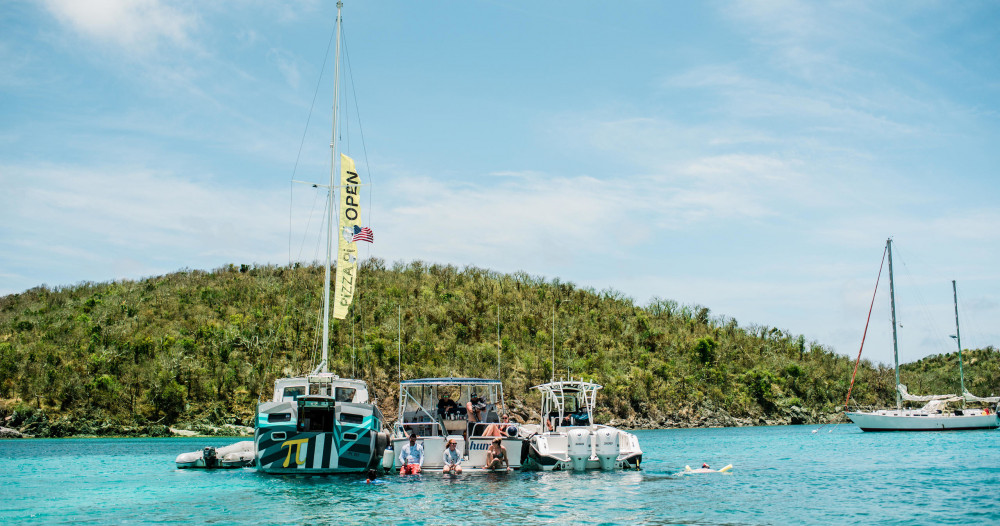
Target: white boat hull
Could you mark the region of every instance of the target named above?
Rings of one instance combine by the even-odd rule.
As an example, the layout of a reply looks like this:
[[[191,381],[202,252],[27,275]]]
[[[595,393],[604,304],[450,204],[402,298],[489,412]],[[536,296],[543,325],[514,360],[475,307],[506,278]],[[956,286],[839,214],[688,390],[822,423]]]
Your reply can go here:
[[[421,470],[428,471],[438,471],[443,469],[444,465],[443,460],[447,439],[454,439],[457,444],[457,450],[464,453],[460,466],[465,470],[472,470],[483,469],[486,464],[486,451],[494,437],[471,437],[467,449],[464,437],[460,435],[451,435],[447,437],[433,436],[420,437],[419,441],[424,447],[424,462]],[[526,445],[524,439],[517,437],[504,437],[501,442],[507,450],[509,465],[510,469],[520,469],[521,465],[522,452]],[[394,453],[397,457],[402,450],[408,443],[408,438],[403,436],[394,436],[392,440]],[[395,457],[392,469],[399,469],[399,459]]]
[[[608,426],[562,428],[558,431],[534,435],[530,439],[527,466],[544,471],[571,471],[639,469],[642,461],[642,453],[636,435]],[[608,448],[601,447],[602,437],[613,439]],[[573,441],[580,441],[580,447],[573,448]]]
[[[845,414],[863,431],[933,431],[956,430],[993,429],[1000,427],[1000,419],[995,413],[985,414],[981,411],[970,414],[963,414],[959,415],[952,413],[930,414],[917,411],[901,411],[888,410],[867,413],[863,412],[849,412]]]

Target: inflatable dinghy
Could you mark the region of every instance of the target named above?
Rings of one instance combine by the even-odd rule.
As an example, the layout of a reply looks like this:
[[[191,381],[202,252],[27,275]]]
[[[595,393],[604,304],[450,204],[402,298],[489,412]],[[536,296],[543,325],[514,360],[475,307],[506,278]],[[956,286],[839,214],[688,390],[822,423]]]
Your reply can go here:
[[[178,469],[198,468],[205,469],[252,467],[255,462],[255,449],[253,441],[242,441],[231,445],[218,448],[212,447],[206,447],[201,450],[178,455],[175,461]]]

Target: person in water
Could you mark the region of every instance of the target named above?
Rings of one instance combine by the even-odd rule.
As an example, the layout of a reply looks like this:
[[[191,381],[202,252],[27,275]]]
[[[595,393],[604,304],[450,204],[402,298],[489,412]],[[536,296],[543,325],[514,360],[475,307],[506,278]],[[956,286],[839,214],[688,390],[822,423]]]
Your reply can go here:
[[[462,469],[460,465],[461,459],[461,454],[457,450],[457,443],[455,439],[449,439],[446,444],[446,448],[443,455],[443,464],[444,462],[443,474],[448,474],[449,472],[457,475],[462,473]]]
[[[401,449],[400,457],[401,466],[400,475],[419,474],[424,460],[424,456],[423,445],[417,443],[417,433],[412,431],[409,437],[409,444],[405,446]]]
[[[491,470],[498,470],[502,469],[506,470],[510,470],[506,447],[502,445],[502,439],[498,437],[493,439],[492,443],[487,450],[486,463],[485,468]]]
[[[371,484],[377,477],[378,473],[376,469],[372,468],[373,469],[368,469],[366,482],[367,484]]]

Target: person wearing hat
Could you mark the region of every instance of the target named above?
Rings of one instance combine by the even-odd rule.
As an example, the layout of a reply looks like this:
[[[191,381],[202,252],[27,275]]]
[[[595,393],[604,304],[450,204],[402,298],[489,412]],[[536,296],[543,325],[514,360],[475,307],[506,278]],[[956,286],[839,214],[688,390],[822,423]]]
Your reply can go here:
[[[447,474],[450,472],[457,475],[462,473],[462,469],[460,465],[461,459],[461,454],[457,450],[457,443],[455,439],[448,439],[443,456],[444,467],[443,470],[443,474]]]

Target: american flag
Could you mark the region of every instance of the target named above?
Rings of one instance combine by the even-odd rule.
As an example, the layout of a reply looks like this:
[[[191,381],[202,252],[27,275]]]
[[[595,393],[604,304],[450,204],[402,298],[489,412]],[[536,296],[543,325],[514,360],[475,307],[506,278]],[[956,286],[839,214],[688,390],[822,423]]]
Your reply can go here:
[[[360,227],[355,226],[355,233],[352,239],[352,242],[364,241],[366,242],[373,243],[373,231],[368,227]]]

